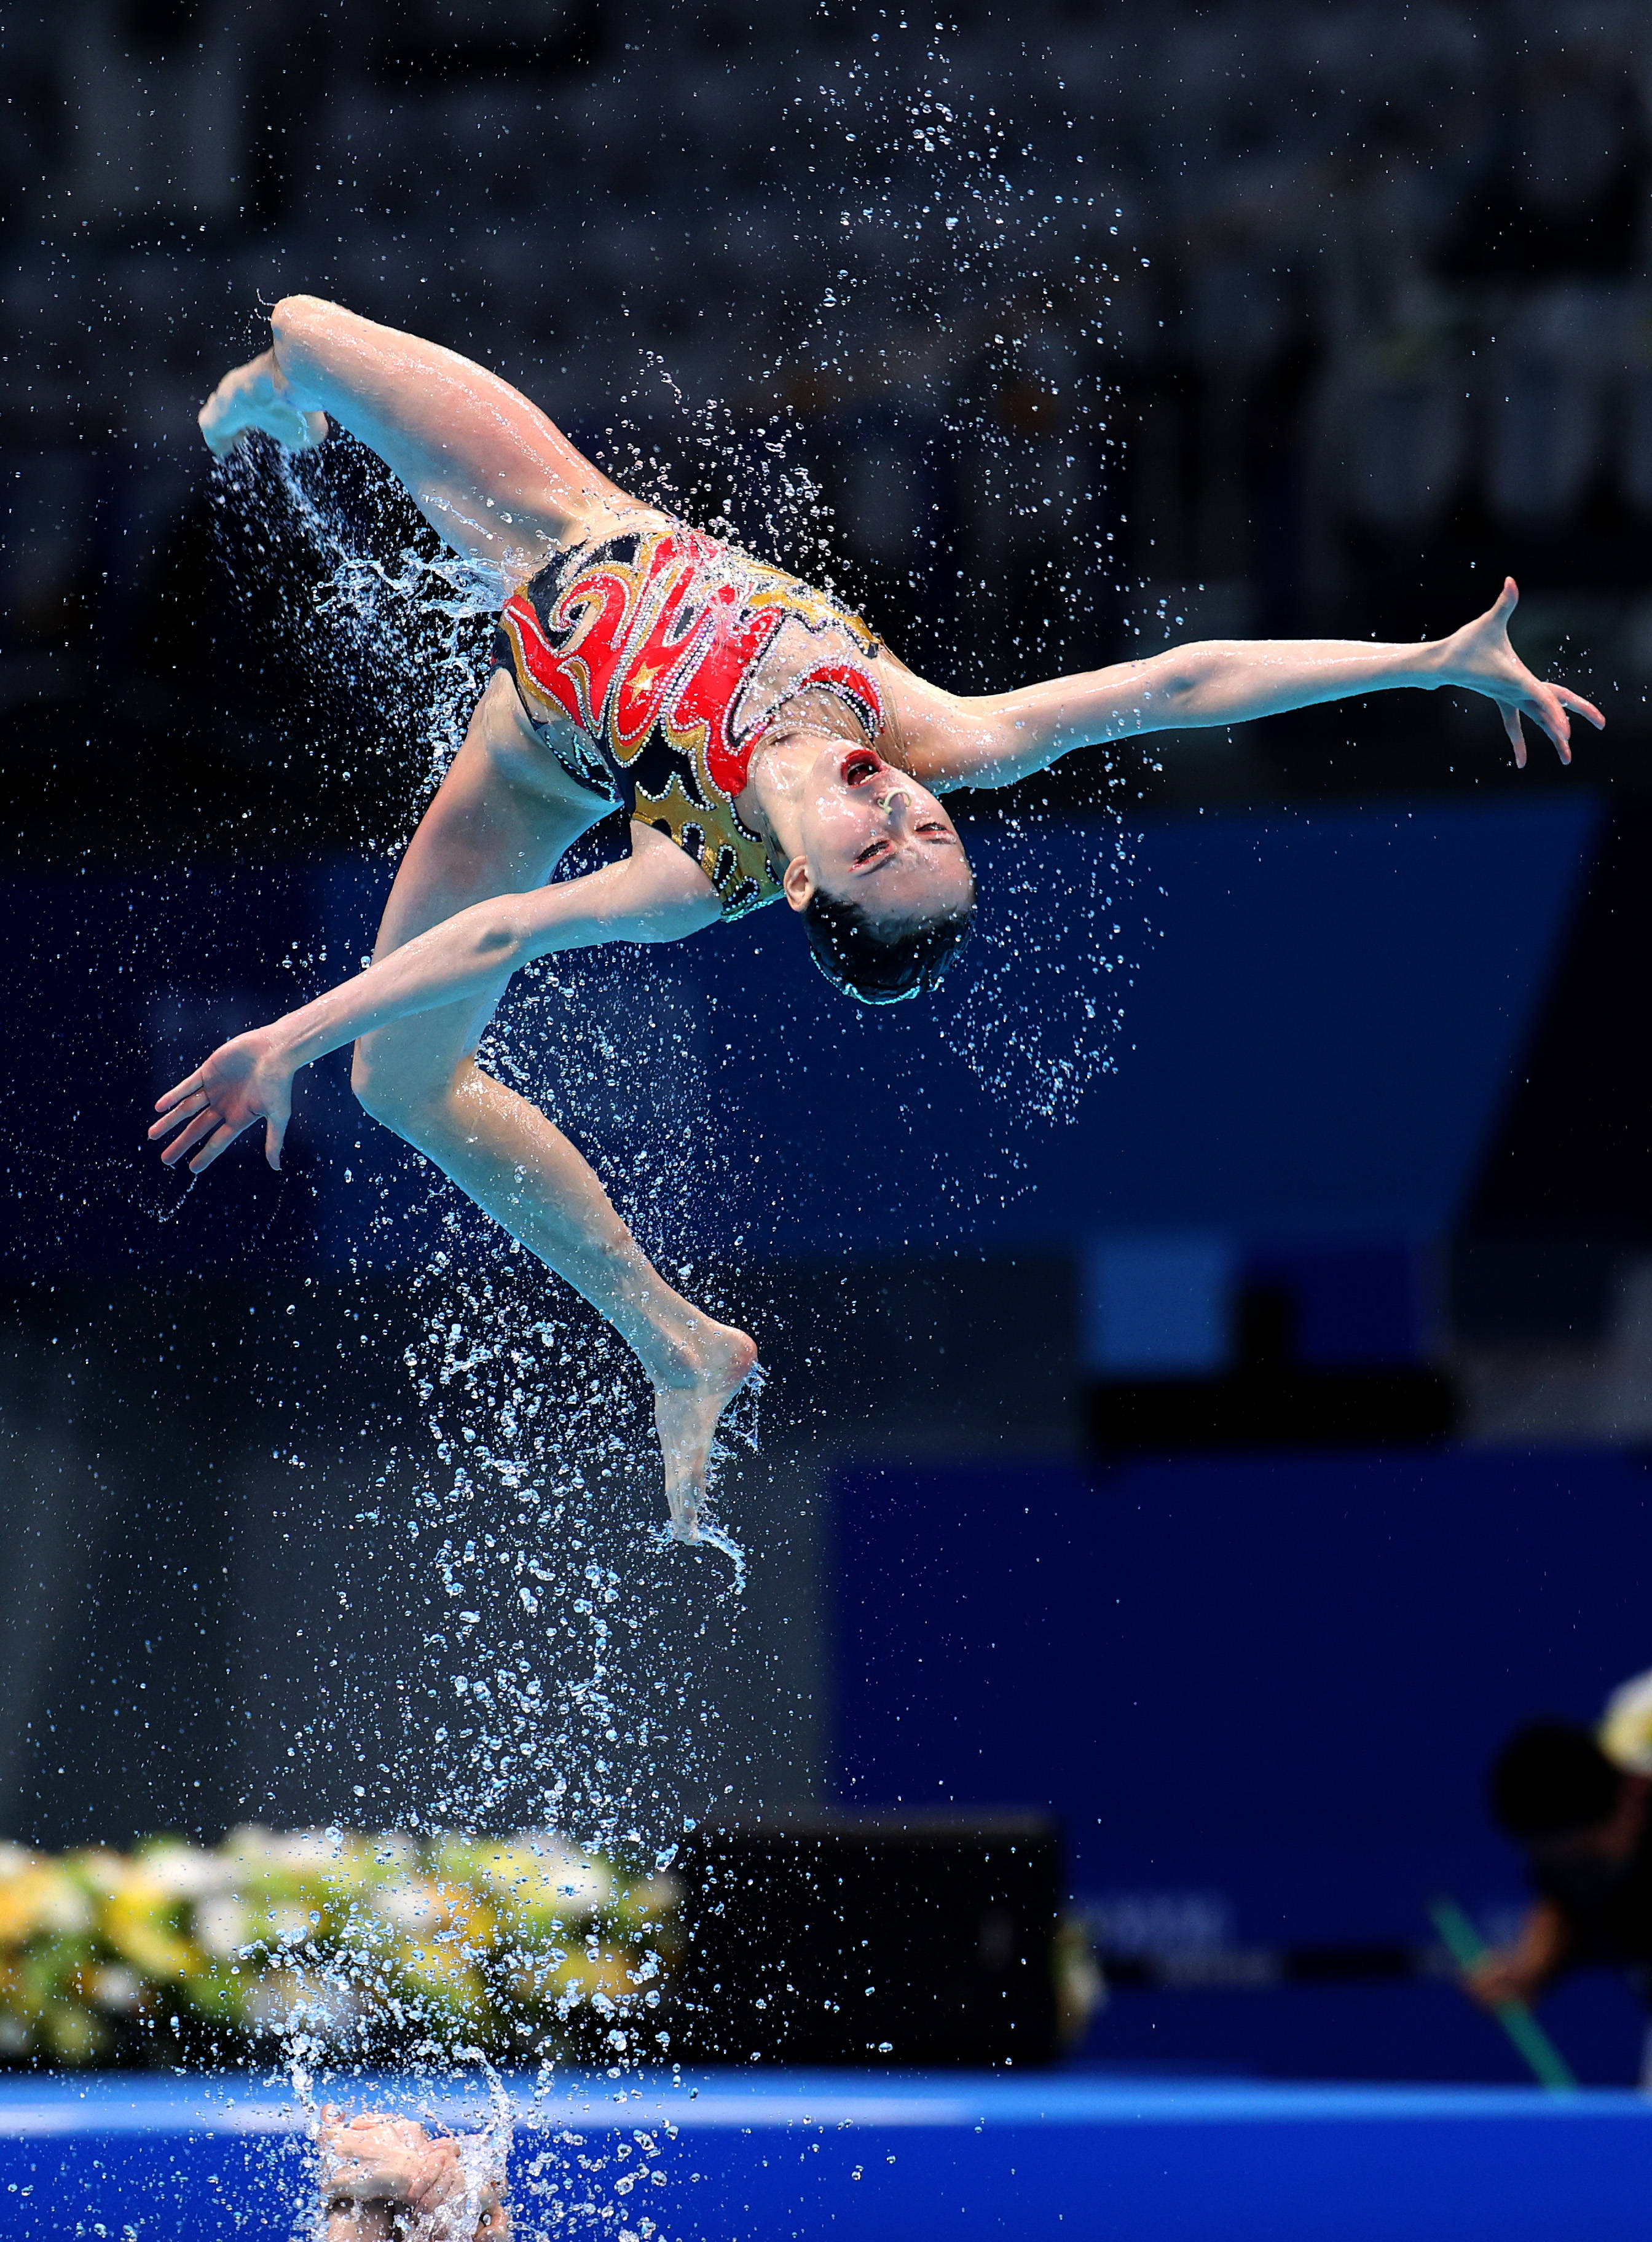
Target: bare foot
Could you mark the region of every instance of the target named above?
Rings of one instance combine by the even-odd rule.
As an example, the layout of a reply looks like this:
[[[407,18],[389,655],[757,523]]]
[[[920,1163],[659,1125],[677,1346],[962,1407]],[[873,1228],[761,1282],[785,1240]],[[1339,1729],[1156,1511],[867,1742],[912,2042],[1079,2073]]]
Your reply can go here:
[[[209,449],[218,457],[226,457],[250,431],[261,430],[291,450],[308,451],[317,448],[327,438],[328,424],[325,413],[302,409],[292,399],[269,352],[226,375],[198,413],[197,420]]]
[[[511,2230],[508,2209],[503,2200],[505,2174],[490,2137],[432,2138],[417,2121],[364,2114],[349,2120],[331,2105],[323,2111],[319,2136],[321,2198],[327,2219],[327,2242],[505,2242]]]
[[[683,1383],[655,1383],[655,1416],[665,1469],[665,1487],[674,1538],[692,1544],[699,1540],[699,1511],[705,1496],[709,1454],[717,1423],[729,1403],[749,1377],[758,1360],[756,1345],[746,1332],[707,1319],[684,1366]]]

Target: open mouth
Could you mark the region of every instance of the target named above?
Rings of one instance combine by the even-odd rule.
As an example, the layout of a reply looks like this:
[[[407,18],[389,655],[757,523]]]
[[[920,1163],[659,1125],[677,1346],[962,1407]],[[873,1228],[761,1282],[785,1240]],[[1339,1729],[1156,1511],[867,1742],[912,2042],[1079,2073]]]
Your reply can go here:
[[[852,787],[860,785],[876,776],[884,768],[881,759],[871,750],[863,748],[854,749],[843,758],[840,767],[840,778],[844,784]]]

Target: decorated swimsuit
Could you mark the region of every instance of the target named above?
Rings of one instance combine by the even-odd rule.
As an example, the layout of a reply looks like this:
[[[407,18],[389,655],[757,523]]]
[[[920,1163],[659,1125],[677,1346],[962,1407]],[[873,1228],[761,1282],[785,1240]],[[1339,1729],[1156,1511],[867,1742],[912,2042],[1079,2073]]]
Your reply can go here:
[[[882,652],[878,640],[855,614],[787,574],[682,525],[651,517],[643,525],[567,549],[510,597],[502,612],[494,661],[510,667],[527,714],[575,782],[669,836],[695,859],[718,895],[723,917],[735,918],[774,899],[782,890],[762,839],[737,815],[753,750],[782,708],[805,692],[827,692],[844,702],[872,742],[883,726],[883,697],[869,664]]]

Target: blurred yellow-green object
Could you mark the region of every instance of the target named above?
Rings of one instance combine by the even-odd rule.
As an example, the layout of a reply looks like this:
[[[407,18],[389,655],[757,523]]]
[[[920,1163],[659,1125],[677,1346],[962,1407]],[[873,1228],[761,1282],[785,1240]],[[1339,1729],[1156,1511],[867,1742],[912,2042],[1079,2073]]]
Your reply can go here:
[[[1627,1771],[1642,1775],[1652,1774],[1652,1671],[1635,1676],[1615,1689],[1608,1700],[1597,1733],[1600,1746],[1607,1756]]]
[[[655,2010],[678,1947],[675,1888],[661,1876],[628,1876],[618,1863],[543,1832],[499,1839],[274,1832],[246,1826],[211,1851],[173,1838],[155,1839],[129,1856],[96,1848],[57,1859],[0,1843],[0,2062],[76,2064],[199,2057],[226,2062],[283,2043],[302,2053],[372,2057],[462,2046],[522,2056],[558,2052],[591,2057],[665,2051]]]

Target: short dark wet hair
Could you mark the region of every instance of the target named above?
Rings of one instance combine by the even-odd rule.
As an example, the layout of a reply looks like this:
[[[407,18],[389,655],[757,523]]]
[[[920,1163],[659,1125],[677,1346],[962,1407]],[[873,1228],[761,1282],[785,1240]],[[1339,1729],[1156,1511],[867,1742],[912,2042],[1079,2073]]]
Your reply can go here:
[[[802,914],[806,935],[815,963],[836,988],[867,1004],[886,1004],[934,992],[972,930],[977,901],[972,883],[968,903],[955,910],[894,931],[878,923],[859,902],[834,897],[816,888]]]
[[[1527,1722],[1508,1739],[1492,1764],[1487,1788],[1493,1817],[1508,1834],[1528,1843],[1556,1838],[1599,1827],[1610,1817],[1619,1802],[1625,1773],[1608,1759],[1588,1728],[1575,1722],[1547,1717]]]

